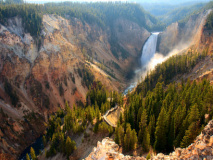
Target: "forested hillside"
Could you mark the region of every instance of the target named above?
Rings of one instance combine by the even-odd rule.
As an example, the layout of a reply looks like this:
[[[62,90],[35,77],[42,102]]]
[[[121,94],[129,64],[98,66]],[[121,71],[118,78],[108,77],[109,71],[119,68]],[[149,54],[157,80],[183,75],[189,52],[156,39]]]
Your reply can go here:
[[[172,23],[176,22],[185,18],[189,16],[195,12],[199,11],[200,9],[206,5],[206,3],[198,3],[194,4],[190,3],[186,3],[174,5],[170,4],[162,4],[158,3],[154,4],[143,4],[142,2],[142,7],[143,5],[145,9],[159,19],[161,22],[167,24],[165,25],[169,25]]]
[[[148,13],[144,11],[144,10],[141,6],[137,4],[127,3],[88,3],[80,3],[65,2],[61,3],[45,3],[44,5],[24,4],[20,5],[12,4],[8,5],[8,3],[0,6],[0,22],[4,24],[6,23],[6,19],[16,16],[21,16],[24,23],[26,31],[30,33],[34,36],[39,36],[41,29],[42,25],[41,21],[44,14],[56,14],[66,18],[71,17],[75,17],[84,21],[90,24],[93,23],[100,25],[102,27],[110,27],[115,19],[123,17],[133,21],[150,31],[155,30],[162,30],[164,26],[154,17]]]
[[[128,94],[127,106],[122,119],[118,122],[118,126],[115,131],[115,142],[122,146],[125,151],[134,150],[137,146],[142,148],[143,152],[149,151],[150,146],[157,152],[161,152],[168,153],[172,151],[174,147],[186,147],[191,144],[203,128],[213,116],[213,103],[212,99],[213,95],[213,90],[209,80],[204,79],[198,82],[188,80],[187,82],[183,81],[180,83],[176,83],[171,81],[175,76],[190,72],[193,67],[200,61],[207,56],[205,51],[201,54],[195,53],[188,53],[181,55],[173,56],[161,64],[158,65],[152,72],[148,74],[144,81],[140,83],[134,92]],[[135,135],[131,131],[137,133],[136,141],[134,137],[128,136],[128,134]]]

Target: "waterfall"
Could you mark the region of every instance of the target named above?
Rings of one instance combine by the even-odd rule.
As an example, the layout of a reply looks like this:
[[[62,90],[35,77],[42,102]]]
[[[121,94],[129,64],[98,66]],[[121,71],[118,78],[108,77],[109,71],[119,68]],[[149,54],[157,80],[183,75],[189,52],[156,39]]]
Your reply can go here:
[[[156,33],[152,33],[150,37],[148,39],[143,48],[142,52],[141,61],[142,67],[145,67],[154,55],[156,52],[157,40],[159,32],[154,32]]]
[[[131,83],[129,87],[124,91],[124,94],[126,94],[134,88],[136,87],[138,79],[139,81],[141,77],[145,77],[143,76],[147,73],[148,67],[147,67],[149,63],[154,56],[156,52],[157,42],[158,36],[160,32],[155,32],[151,34],[151,35],[146,42],[143,47],[142,54],[140,59],[141,63],[141,68],[136,70],[135,73],[135,77],[133,81],[133,83]]]

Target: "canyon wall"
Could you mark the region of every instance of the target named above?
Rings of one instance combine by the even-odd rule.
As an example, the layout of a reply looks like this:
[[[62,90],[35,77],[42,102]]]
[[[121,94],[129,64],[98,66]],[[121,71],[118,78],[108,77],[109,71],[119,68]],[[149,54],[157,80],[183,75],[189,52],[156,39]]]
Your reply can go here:
[[[208,11],[203,11],[199,13],[193,15],[181,22],[177,22],[172,24],[166,28],[166,30],[161,33],[160,32],[159,39],[157,48],[157,52],[164,54],[162,55],[166,55],[168,54],[174,50],[181,51],[190,47],[194,45],[197,45],[195,49],[199,49],[199,47],[197,44],[199,44],[201,39],[205,40],[201,37],[206,35],[203,31],[204,26],[208,15],[211,11],[212,10],[206,10]]]
[[[73,17],[68,17],[66,19],[56,15],[43,15],[43,27],[42,32],[39,38],[32,37],[29,33],[24,32],[22,21],[20,17],[15,17],[8,20],[7,26],[0,25],[0,51],[1,55],[0,60],[0,117],[2,122],[0,124],[0,153],[10,154],[12,158],[16,158],[23,150],[45,131],[45,127],[44,122],[48,120],[48,116],[56,111],[60,108],[64,109],[66,101],[71,107],[74,103],[80,106],[84,104],[88,89],[93,80],[98,80],[105,84],[108,90],[122,90],[125,86],[125,77],[128,69],[132,63],[139,55],[143,44],[150,34],[146,29],[131,21],[124,19],[118,19],[114,21],[114,27],[104,29],[95,24],[89,24]],[[117,57],[112,52],[112,38],[116,40],[117,45],[122,49],[116,53]],[[121,30],[116,30],[118,25]],[[125,57],[121,55],[125,53]]]

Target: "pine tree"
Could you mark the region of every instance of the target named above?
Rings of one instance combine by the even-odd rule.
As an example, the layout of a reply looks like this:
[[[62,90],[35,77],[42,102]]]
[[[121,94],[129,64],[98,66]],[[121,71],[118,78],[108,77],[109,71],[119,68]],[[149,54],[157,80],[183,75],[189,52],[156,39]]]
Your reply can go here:
[[[74,141],[71,141],[70,137],[68,136],[66,140],[65,147],[65,151],[67,156],[68,156],[76,149],[76,145]]]
[[[189,124],[192,124],[192,122],[195,122],[199,120],[199,115],[200,117],[198,108],[197,104],[196,104],[192,106],[190,112],[188,122],[189,120]]]
[[[182,127],[183,120],[185,119],[186,113],[186,108],[185,104],[181,104],[183,105],[179,105],[174,114],[174,135],[176,138],[179,132]]]
[[[26,160],[30,160],[29,154],[27,152],[26,156]]]
[[[119,145],[123,145],[124,141],[124,130],[122,126],[119,126],[118,131],[119,141]]]
[[[199,133],[200,131],[198,125],[199,127],[199,122],[194,122],[189,126],[188,130],[186,130],[185,136],[183,138],[181,142],[181,145],[179,145],[183,148],[184,148],[190,145],[194,140]]]
[[[159,151],[160,152],[164,151],[166,146],[166,128],[165,124],[166,116],[166,112],[164,108],[162,108],[158,118],[156,127],[155,136],[155,142],[154,146],[155,150]]]
[[[124,147],[125,151],[128,151],[130,149],[131,135],[131,129],[130,124],[127,124],[126,135],[125,133],[124,140]]]
[[[143,151],[147,152],[148,150],[149,152],[150,142],[150,136],[148,130],[148,128],[145,128],[144,133],[144,135],[142,145]]]
[[[147,126],[147,118],[146,109],[144,109],[142,113],[140,122],[139,125],[140,123],[139,129],[140,127],[139,134],[139,143],[142,143],[144,135],[145,129]]]
[[[121,111],[119,118],[120,124],[124,123],[123,122],[123,115]]]
[[[130,145],[130,149],[134,149],[133,150],[137,148],[137,140],[138,142],[137,138],[137,134],[134,128],[131,132]]]
[[[33,148],[31,146],[30,151],[30,153],[32,160],[37,160],[37,157]]]
[[[149,128],[150,142],[151,145],[154,145],[155,139],[155,119],[154,115],[152,115],[149,122]]]
[[[45,145],[46,147],[47,140],[46,142],[46,137],[43,135],[42,139],[44,147]]]
[[[118,130],[119,126],[117,124],[117,127],[115,129],[115,138],[114,139],[115,143],[119,144],[119,135]]]

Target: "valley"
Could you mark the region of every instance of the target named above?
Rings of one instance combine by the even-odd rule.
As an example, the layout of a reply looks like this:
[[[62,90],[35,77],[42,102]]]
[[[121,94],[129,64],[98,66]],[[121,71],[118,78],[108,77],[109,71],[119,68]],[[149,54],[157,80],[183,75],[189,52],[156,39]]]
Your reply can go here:
[[[143,9],[140,4],[119,2],[107,3],[75,3],[69,2],[37,4],[9,4],[5,1],[0,6],[0,116],[1,120],[0,127],[0,159],[5,160],[24,159],[42,160],[49,159],[53,160],[78,159],[145,159],[149,157],[155,159],[168,158],[167,154],[171,152],[170,156],[187,157],[196,155],[200,158],[212,158],[212,153],[195,152],[194,141],[199,134],[208,132],[208,140],[205,150],[212,150],[212,132],[208,131],[212,129],[213,104],[212,100],[213,92],[213,72],[212,13],[213,3],[201,4],[194,8],[194,12],[173,23],[169,19],[164,23]],[[175,148],[186,148],[181,150],[182,155],[178,154],[180,150],[173,152]],[[189,146],[193,146],[193,154],[189,153]],[[182,8],[178,9],[182,12]]]

